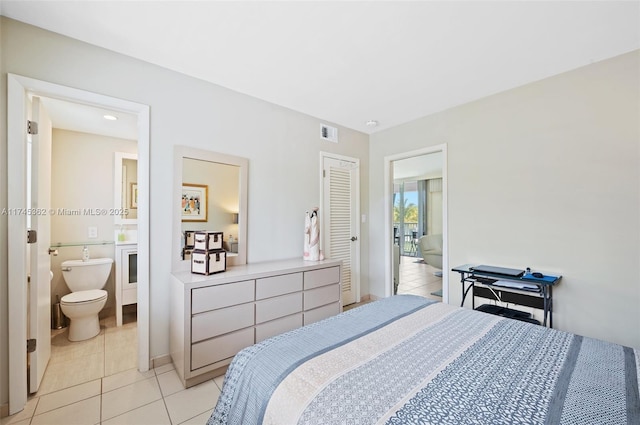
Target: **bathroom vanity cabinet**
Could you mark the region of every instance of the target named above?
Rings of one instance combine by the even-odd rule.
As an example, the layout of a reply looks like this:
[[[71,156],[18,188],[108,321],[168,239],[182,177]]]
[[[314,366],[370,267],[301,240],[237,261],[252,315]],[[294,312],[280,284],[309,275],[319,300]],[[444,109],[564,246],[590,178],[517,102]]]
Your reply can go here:
[[[183,272],[174,273],[171,278],[170,348],[172,360],[184,387],[190,387],[222,373],[236,353],[246,347],[270,337],[337,314],[342,311],[341,296],[341,261],[328,260],[311,262],[300,259],[293,259],[228,267],[225,273],[206,276]]]
[[[137,304],[137,243],[121,242],[117,242],[115,250],[116,264],[116,274],[115,278],[116,286],[115,290],[116,306],[116,326],[122,326],[123,320],[123,305]]]

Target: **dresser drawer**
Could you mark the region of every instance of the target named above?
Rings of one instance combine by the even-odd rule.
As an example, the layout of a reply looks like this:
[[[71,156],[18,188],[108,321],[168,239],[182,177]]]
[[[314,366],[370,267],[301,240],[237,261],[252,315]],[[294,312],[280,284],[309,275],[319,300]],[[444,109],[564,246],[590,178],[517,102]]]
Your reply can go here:
[[[192,321],[191,342],[196,342],[240,329],[254,325],[254,303],[248,303],[201,313],[193,316]]]
[[[260,324],[256,326],[256,343],[276,335],[301,327],[303,323],[303,316],[301,312],[293,315],[281,318],[265,323]]]
[[[304,288],[305,290],[319,287],[331,284],[338,283],[340,280],[340,267],[338,266],[333,267],[315,270],[304,272]]]
[[[338,314],[340,313],[340,306],[339,302],[335,302],[309,311],[304,311],[304,326],[321,320]]]
[[[194,344],[192,344],[191,357],[191,371],[214,363],[232,357],[244,348],[248,347],[254,343],[254,328],[248,328],[242,330]]]
[[[196,314],[202,312],[244,303],[250,302],[254,300],[255,280],[243,281],[220,285],[198,288],[192,290],[192,306],[191,313]]]
[[[303,307],[302,302],[303,298],[301,292],[285,295],[256,302],[256,323],[260,323],[289,315],[295,313],[301,312]]]
[[[334,285],[325,286],[310,290],[304,292],[304,310],[310,310],[320,306],[340,300],[340,284],[332,284]]]
[[[256,281],[256,299],[262,299],[276,296],[293,292],[301,291],[303,284],[303,273],[293,273],[258,279]]]

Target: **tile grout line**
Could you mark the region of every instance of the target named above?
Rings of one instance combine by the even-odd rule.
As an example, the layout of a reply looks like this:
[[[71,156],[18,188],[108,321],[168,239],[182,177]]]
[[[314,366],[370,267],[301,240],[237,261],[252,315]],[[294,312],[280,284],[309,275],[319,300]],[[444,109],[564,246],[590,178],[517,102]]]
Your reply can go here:
[[[100,380],[100,392],[99,415],[99,420],[100,420],[99,424],[102,424],[103,420],[103,407],[104,385],[104,379],[106,376],[106,323],[105,326],[104,333],[102,343],[102,349],[103,365],[102,376]]]
[[[161,386],[158,378],[158,374],[156,372],[154,367],[154,374],[162,399],[169,422],[170,425],[173,425],[173,421],[172,419],[167,405],[165,396],[162,390],[162,386]]]
[[[39,404],[41,400],[40,396],[37,397],[36,405],[34,408],[33,412],[29,419],[29,423],[30,425],[33,421],[36,415],[36,412]]]
[[[103,400],[104,382],[104,378],[103,376],[100,380],[100,394],[99,413],[99,420],[100,420],[99,424],[102,424],[102,412]]]

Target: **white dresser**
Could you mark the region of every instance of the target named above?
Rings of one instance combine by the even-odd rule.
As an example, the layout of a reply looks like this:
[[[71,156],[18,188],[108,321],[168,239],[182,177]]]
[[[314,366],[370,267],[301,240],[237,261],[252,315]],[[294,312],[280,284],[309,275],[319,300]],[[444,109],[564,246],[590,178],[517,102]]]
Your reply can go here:
[[[189,387],[221,374],[231,361],[232,357],[241,349],[275,335],[341,313],[341,262],[329,260],[314,262],[293,259],[228,267],[226,272],[207,276],[183,272],[173,273],[171,280],[171,303],[170,350],[175,367],[184,386]]]

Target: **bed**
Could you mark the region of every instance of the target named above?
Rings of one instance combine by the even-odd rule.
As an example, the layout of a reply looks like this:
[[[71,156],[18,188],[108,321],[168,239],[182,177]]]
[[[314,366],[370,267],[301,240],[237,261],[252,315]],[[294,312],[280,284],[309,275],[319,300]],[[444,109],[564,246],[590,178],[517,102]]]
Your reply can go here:
[[[207,425],[230,424],[460,424],[640,424],[639,378],[640,362],[638,350],[531,324],[458,307],[410,295],[396,295],[348,311],[341,314],[272,338],[243,350],[235,356],[225,376],[222,392]]]

